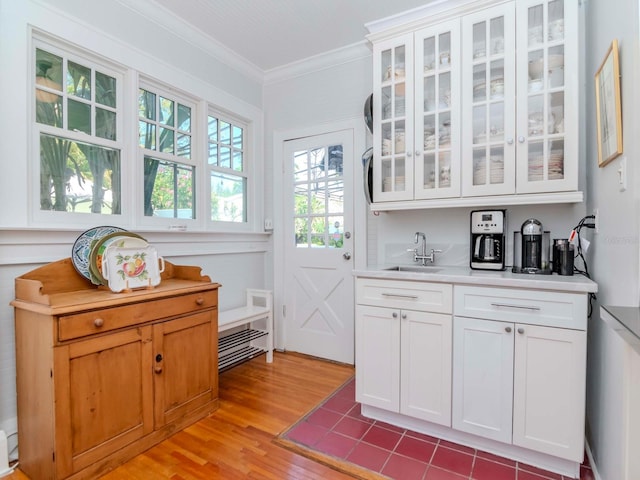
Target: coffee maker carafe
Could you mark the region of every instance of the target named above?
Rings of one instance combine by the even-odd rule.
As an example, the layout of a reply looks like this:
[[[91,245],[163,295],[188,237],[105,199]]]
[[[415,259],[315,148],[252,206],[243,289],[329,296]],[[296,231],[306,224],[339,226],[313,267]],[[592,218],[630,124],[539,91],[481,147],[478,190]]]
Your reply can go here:
[[[519,232],[514,232],[514,265],[512,271],[516,273],[551,274],[549,259],[549,231],[544,231],[540,221],[531,217],[523,223]]]
[[[495,270],[504,270],[505,266],[504,252],[505,250],[505,210],[492,210],[490,211],[472,211],[470,224],[471,234],[471,239],[470,266],[472,269]]]

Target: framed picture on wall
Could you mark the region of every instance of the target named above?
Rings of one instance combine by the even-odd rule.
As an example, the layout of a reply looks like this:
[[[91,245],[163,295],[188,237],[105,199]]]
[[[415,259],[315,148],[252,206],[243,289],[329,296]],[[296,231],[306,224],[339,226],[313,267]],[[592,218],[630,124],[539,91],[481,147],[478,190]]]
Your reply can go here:
[[[595,85],[597,132],[598,160],[599,167],[603,167],[622,153],[622,127],[621,104],[619,59],[618,48],[618,41],[614,39],[600,67],[595,75]]]

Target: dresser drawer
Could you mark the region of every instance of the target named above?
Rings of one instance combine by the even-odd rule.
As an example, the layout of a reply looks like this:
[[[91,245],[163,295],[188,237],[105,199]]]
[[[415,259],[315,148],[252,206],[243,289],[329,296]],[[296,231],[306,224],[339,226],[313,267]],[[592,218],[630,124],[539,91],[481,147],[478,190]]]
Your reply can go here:
[[[108,308],[58,317],[58,341],[64,341],[153,321],[213,308],[217,306],[218,294],[217,290],[212,290],[156,300],[149,300],[130,305]]]
[[[458,316],[555,327],[583,330],[587,328],[587,294],[515,289],[467,286],[456,286],[454,290],[454,315]]]
[[[356,280],[356,300],[358,304],[394,308],[450,314],[452,310],[452,284],[378,279],[361,277]]]

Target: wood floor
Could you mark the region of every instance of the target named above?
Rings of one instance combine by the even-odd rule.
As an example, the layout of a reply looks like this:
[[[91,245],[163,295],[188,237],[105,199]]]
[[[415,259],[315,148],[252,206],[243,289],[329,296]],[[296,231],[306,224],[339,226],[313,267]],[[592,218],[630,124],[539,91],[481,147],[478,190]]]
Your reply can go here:
[[[267,364],[262,356],[222,373],[220,377],[220,407],[215,413],[180,432],[104,476],[101,480],[148,479],[192,480],[197,479],[293,479],[346,479],[350,477],[285,449],[273,442],[275,437],[320,402],[354,374],[353,367],[333,363],[295,354],[275,352],[273,364]],[[26,480],[26,476],[19,471],[5,478],[9,480]]]

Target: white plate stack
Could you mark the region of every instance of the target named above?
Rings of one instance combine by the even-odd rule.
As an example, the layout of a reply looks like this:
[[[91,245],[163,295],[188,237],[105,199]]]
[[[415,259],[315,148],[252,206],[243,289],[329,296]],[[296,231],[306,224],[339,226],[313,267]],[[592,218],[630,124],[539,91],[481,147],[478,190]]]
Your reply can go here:
[[[550,155],[549,164],[548,174],[550,180],[560,179],[564,179],[564,159],[562,150],[552,150]]]

